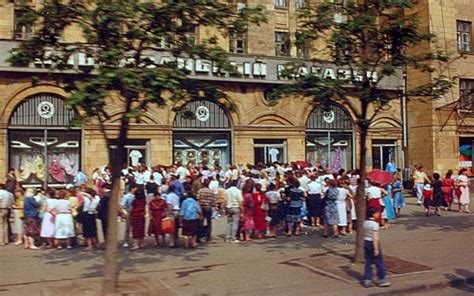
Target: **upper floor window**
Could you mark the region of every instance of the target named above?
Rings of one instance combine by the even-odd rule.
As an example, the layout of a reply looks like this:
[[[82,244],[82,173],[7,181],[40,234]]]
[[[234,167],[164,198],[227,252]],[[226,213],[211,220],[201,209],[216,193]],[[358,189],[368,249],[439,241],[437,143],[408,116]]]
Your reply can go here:
[[[303,8],[308,6],[308,1],[306,0],[295,0],[295,6],[298,10],[298,8]]]
[[[22,9],[15,9],[14,14],[14,39],[21,40],[26,40],[32,38],[34,34],[34,27],[32,22],[28,21],[26,17],[25,16],[26,11]]]
[[[333,0],[333,2],[335,6],[336,9],[340,9],[344,8],[345,4],[345,0]]]
[[[472,48],[471,44],[472,40],[471,36],[472,32],[472,24],[471,22],[463,21],[457,21],[457,45],[458,51],[465,52],[470,52]]]
[[[183,26],[187,40],[191,45],[196,45],[197,43],[197,26],[193,24],[183,24]]]
[[[240,33],[236,32],[231,28],[230,30],[229,28],[229,52],[234,53],[246,53],[246,36],[244,33]]]
[[[290,54],[290,42],[289,33],[287,32],[275,32],[275,47],[276,53],[275,51],[276,56],[289,56]]]
[[[474,110],[474,80],[472,79],[460,79],[459,83],[460,99],[460,109],[465,110]]]
[[[288,7],[288,0],[273,0],[274,5],[278,7]]]
[[[297,54],[297,57],[302,58],[308,58],[309,56],[309,43],[308,41],[304,39],[303,34],[300,32],[296,32],[295,36],[296,38],[296,42],[295,42]]]

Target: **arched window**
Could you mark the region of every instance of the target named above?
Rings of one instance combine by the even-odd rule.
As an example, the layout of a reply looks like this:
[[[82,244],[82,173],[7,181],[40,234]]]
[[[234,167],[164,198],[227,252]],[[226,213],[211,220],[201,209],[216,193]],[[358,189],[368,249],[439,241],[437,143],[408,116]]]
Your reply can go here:
[[[22,101],[15,109],[10,118],[9,127],[38,127],[42,128],[49,127],[68,127],[76,115],[74,111],[66,108],[63,98],[53,94],[44,93],[31,96]]]
[[[25,186],[40,184],[44,186],[55,185],[62,186],[73,183],[74,177],[80,168],[81,154],[81,128],[72,127],[71,123],[76,115],[74,110],[67,109],[63,98],[54,94],[40,93],[29,97],[21,101],[14,110],[9,120],[8,130],[9,142],[9,165],[16,170],[17,179]]]
[[[347,111],[340,106],[335,104],[331,104],[327,106],[319,105],[312,111],[307,120],[306,127],[307,130],[314,130],[318,131],[322,130],[341,131],[345,130],[348,131],[353,131],[353,122],[350,116]]]
[[[177,114],[173,124],[175,129],[212,129],[231,130],[231,122],[227,113],[221,105],[207,100],[200,100],[198,101],[192,101],[186,104],[182,110],[182,114]],[[193,117],[186,116],[184,115],[193,113]]]

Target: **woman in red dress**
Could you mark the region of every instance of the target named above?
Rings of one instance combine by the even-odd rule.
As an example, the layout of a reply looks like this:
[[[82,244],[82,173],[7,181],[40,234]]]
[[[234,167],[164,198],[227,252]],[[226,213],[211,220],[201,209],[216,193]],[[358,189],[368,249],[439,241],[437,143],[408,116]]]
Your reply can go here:
[[[268,202],[266,196],[262,190],[262,185],[258,183],[255,186],[256,191],[253,194],[252,199],[253,197],[254,209],[253,215],[254,223],[254,229],[256,236],[257,234],[258,239],[262,239],[265,232],[267,228],[267,223],[266,219],[268,207]]]
[[[155,197],[150,201],[149,205],[149,209],[151,217],[148,231],[149,235],[154,235],[156,240],[155,247],[160,245],[159,237],[161,234],[163,244],[165,244],[165,233],[162,232],[161,228],[162,220],[165,216],[167,205],[166,201],[162,198],[159,192],[155,192],[153,196]]]
[[[444,197],[444,199],[449,210],[451,210],[451,206],[453,202],[453,197],[455,185],[455,181],[452,177],[453,172],[452,170],[448,170],[445,176],[446,177],[442,179],[442,190]]]
[[[241,221],[241,233],[240,240],[251,241],[251,234],[255,227],[254,218],[254,210],[255,206],[254,205],[252,192],[254,187],[252,182],[247,181],[244,186],[242,190],[243,196],[243,213]]]
[[[130,220],[132,231],[132,237],[134,241],[134,247],[130,250],[135,250],[139,249],[143,247],[143,242],[145,234],[145,226],[146,204],[146,198],[144,192],[140,189],[136,194],[135,198],[132,203],[132,209],[130,215]]]

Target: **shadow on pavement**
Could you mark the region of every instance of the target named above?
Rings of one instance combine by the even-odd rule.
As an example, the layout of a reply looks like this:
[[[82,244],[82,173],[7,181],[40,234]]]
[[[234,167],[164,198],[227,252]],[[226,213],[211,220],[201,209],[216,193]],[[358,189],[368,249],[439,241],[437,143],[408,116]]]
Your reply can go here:
[[[453,288],[464,292],[474,293],[474,272],[464,269],[456,269],[455,268],[454,273],[449,274],[445,274],[445,277],[450,281]]]

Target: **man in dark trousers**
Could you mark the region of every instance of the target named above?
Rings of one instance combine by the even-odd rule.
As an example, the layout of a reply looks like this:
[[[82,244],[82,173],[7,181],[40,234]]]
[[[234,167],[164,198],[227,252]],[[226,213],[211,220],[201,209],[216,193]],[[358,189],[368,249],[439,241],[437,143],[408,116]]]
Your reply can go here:
[[[111,184],[109,183],[104,183],[102,186],[104,192],[102,196],[99,204],[98,213],[98,217],[101,222],[102,230],[105,243],[107,240],[107,236],[108,216],[108,212],[109,202],[111,194]]]
[[[203,218],[200,223],[200,227],[198,233],[198,241],[205,236],[208,243],[211,239],[212,233],[212,210],[215,204],[216,197],[214,192],[209,188],[209,180],[207,178],[203,180],[201,189],[197,193],[197,199],[200,205],[203,214]]]

